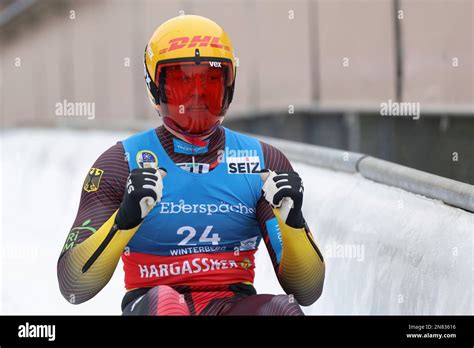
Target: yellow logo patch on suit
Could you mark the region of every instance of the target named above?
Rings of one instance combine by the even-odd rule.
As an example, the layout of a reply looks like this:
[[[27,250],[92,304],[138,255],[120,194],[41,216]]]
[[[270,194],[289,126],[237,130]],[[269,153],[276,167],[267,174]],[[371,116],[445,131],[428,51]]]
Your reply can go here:
[[[104,172],[102,169],[96,168],[91,168],[85,180],[84,185],[84,190],[87,192],[94,192],[98,190],[99,188],[101,178]]]

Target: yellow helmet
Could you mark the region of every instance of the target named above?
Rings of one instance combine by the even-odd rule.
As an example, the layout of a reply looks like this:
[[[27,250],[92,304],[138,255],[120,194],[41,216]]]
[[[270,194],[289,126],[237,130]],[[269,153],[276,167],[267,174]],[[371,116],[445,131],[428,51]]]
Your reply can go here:
[[[228,36],[218,24],[207,18],[195,15],[182,15],[168,20],[157,28],[146,47],[144,57],[144,71],[146,83],[150,100],[163,119],[165,127],[186,136],[199,137],[210,135],[221,123],[233,97],[236,73],[236,67],[232,44]]]

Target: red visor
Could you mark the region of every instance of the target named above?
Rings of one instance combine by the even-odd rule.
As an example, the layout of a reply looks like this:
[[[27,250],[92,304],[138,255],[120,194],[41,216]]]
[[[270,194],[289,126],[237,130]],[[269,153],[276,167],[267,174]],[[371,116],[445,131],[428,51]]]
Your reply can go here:
[[[174,130],[186,135],[195,136],[209,135],[219,126],[223,119],[225,111],[223,109],[225,91],[232,81],[232,66],[229,62],[201,61],[199,65],[194,62],[185,62],[164,64],[158,65],[157,74],[159,87],[165,95],[161,100],[161,106],[163,113],[163,120],[165,124]]]

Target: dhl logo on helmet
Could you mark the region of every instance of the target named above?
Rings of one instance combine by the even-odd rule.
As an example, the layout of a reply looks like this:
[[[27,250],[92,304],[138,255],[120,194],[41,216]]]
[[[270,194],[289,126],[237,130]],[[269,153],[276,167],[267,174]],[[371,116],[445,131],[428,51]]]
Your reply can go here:
[[[191,37],[180,37],[169,40],[169,46],[166,48],[160,50],[159,53],[161,54],[178,49],[184,48],[185,47],[192,48],[197,46],[201,47],[205,47],[209,45],[211,47],[223,49],[229,51],[231,50],[229,46],[219,43],[219,37],[203,36],[205,37],[199,36]]]

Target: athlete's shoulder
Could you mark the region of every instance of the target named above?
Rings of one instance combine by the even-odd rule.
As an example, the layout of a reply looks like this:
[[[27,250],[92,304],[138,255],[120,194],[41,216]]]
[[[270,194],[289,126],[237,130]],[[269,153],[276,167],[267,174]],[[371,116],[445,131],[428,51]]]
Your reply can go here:
[[[293,171],[292,165],[286,156],[277,148],[271,145],[260,140],[260,142],[265,161],[265,168],[275,171],[277,170],[284,171]]]
[[[224,127],[228,133],[230,132],[242,139],[250,140],[260,144],[264,158],[265,164],[266,169],[274,170],[289,171],[293,171],[291,164],[287,157],[277,148],[267,143],[266,143],[251,135],[243,133],[233,130]]]
[[[94,164],[94,166],[101,165],[113,164],[119,162],[123,162],[124,160],[124,149],[123,145],[121,141],[118,141],[117,143],[111,146],[100,155],[97,159]]]
[[[116,144],[111,146],[100,155],[89,169],[83,187],[84,194],[94,194],[104,192],[104,188],[112,188],[121,191],[122,187],[126,181],[129,173],[129,169],[123,146],[121,142],[117,142]]]

